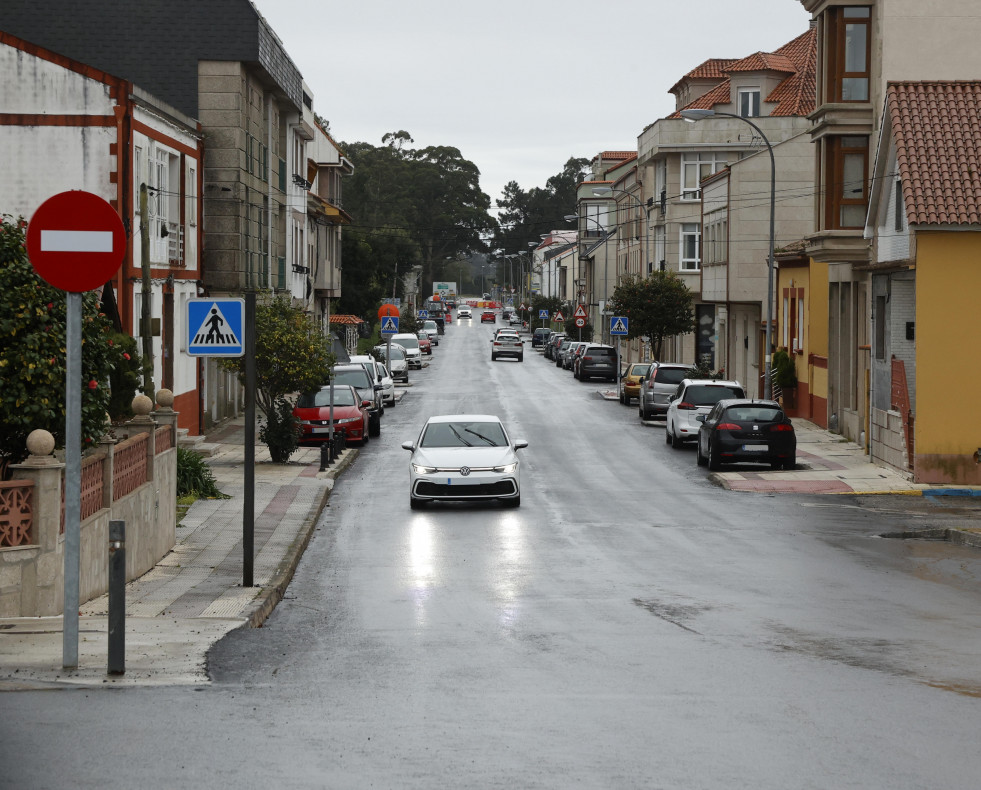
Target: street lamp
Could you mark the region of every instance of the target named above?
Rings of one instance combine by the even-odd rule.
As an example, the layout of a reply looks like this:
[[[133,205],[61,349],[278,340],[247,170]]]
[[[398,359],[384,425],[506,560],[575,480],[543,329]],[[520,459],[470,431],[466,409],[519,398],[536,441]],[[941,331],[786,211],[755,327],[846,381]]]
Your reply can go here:
[[[703,119],[719,116],[732,117],[747,123],[760,135],[768,150],[771,165],[770,196],[769,250],[768,261],[767,296],[764,365],[765,374],[764,383],[764,398],[772,399],[772,376],[771,361],[773,309],[774,273],[775,215],[775,160],[772,145],[762,130],[754,123],[747,118],[736,114],[708,109],[687,109],[680,112],[685,121],[693,123]]]
[[[604,247],[603,308],[605,312],[608,301],[608,242],[611,235],[599,220],[585,215],[574,214],[564,215],[564,219],[571,222],[580,219],[595,223],[600,232],[604,237]],[[607,326],[603,319],[602,311],[598,311],[601,331],[601,340],[605,342]]]
[[[601,196],[619,194],[626,195],[635,201],[638,205],[645,213],[646,217],[645,228],[645,249],[643,255],[643,262],[645,267],[648,271],[644,272],[644,276],[649,275],[650,264],[647,260],[650,254],[650,225],[649,210],[640,199],[629,191],[617,189],[610,187],[598,187],[593,189],[593,194]]]

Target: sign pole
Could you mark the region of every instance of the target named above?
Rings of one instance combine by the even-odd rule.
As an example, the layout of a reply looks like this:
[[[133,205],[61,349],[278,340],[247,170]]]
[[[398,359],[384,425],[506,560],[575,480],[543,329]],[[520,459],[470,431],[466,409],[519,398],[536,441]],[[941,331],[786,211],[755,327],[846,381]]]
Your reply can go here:
[[[244,498],[243,523],[243,587],[253,587],[254,545],[254,517],[255,441],[256,401],[255,396],[256,382],[255,338],[256,295],[254,291],[248,291],[245,296],[244,347],[245,365],[245,415],[244,438]]]
[[[66,388],[65,528],[63,635],[63,669],[74,669],[78,667],[79,604],[80,566],[81,454],[82,294],[77,292],[67,292],[66,358],[67,365]]]

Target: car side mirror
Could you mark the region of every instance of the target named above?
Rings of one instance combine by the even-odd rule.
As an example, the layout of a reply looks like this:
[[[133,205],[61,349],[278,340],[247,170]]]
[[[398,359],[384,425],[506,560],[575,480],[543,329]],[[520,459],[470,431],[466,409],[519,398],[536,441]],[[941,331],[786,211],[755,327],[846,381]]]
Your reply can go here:
[[[513,446],[515,450],[525,448],[528,446],[527,440],[519,439],[514,441]]]
[[[361,406],[364,407],[369,408],[373,405],[372,401],[368,400],[362,400],[361,402]]]
[[[416,449],[415,444],[408,441],[401,444],[402,449],[413,451]]]

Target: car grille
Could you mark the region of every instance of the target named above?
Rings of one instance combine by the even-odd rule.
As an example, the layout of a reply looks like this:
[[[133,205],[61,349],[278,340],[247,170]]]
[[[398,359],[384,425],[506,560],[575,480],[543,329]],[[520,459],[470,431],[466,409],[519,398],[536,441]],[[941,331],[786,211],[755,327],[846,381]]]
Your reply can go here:
[[[514,481],[510,480],[497,481],[492,483],[477,485],[448,485],[422,480],[417,483],[415,493],[419,496],[424,496],[463,499],[487,497],[509,496],[517,493]]]

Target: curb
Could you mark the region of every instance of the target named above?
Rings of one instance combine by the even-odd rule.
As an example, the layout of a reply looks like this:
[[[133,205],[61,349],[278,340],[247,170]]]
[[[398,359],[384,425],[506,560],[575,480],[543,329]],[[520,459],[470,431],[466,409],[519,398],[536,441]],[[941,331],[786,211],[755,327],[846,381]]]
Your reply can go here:
[[[328,502],[332,487],[327,485],[318,499],[308,513],[300,532],[289,548],[271,585],[263,589],[259,596],[259,604],[247,619],[243,627],[260,628],[284,596],[285,592],[295,573],[296,568],[308,545],[322,513]],[[334,468],[325,473],[325,479],[333,480],[357,459],[360,451],[352,447],[351,452],[338,462]]]

